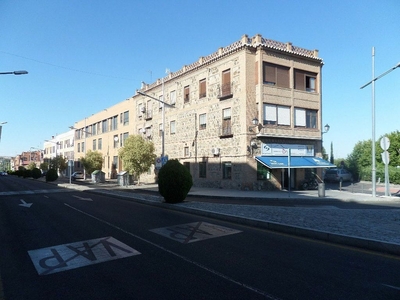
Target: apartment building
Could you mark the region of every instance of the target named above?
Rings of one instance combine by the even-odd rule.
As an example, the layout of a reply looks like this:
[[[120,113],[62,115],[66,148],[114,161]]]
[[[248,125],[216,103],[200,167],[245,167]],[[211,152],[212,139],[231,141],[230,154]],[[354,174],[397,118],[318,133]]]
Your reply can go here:
[[[74,166],[68,167],[66,170],[59,174],[61,176],[69,176],[70,172],[73,172],[75,166],[79,162],[75,162],[74,153],[75,153],[74,146],[74,136],[76,130],[72,129],[64,133],[54,136],[50,139],[45,141],[43,145],[43,158],[45,162],[49,162],[52,158],[53,159],[57,156],[61,156],[68,161],[74,161]],[[78,170],[80,167],[78,164]]]
[[[104,159],[103,171],[110,179],[123,169],[117,150],[124,146],[124,141],[130,134],[138,134],[153,142],[158,156],[166,155],[170,159],[177,159],[191,171],[195,186],[236,189],[258,190],[279,189],[286,187],[296,188],[299,182],[312,173],[331,165],[322,159],[322,125],[321,71],[323,63],[316,50],[308,50],[286,43],[269,40],[259,35],[252,37],[245,35],[240,40],[209,55],[205,56],[175,72],[171,72],[151,84],[144,83],[134,96],[113,106],[75,123],[75,160],[79,160],[89,150],[101,151]],[[154,167],[141,177],[141,182],[155,182],[159,166],[156,162]]]

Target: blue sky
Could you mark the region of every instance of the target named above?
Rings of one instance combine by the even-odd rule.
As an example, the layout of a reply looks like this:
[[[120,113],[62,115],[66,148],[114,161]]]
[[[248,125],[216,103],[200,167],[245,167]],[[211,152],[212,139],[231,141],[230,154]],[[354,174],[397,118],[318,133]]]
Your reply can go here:
[[[319,50],[319,56],[324,59],[323,76],[323,125],[329,123],[331,130],[323,135],[325,147],[329,155],[332,141],[335,158],[346,158],[358,141],[372,139],[372,122],[371,87],[360,90],[361,86],[372,79],[371,49],[375,46],[375,76],[380,75],[400,62],[400,17],[400,0],[340,0],[334,1],[316,0],[248,0],[244,1],[212,0],[193,1],[189,0],[155,1],[115,0],[111,1],[79,0],[0,0],[0,72],[19,70],[27,70],[30,74],[18,76],[6,75],[0,76],[0,122],[4,122],[0,144],[0,156],[14,156],[33,147],[42,148],[44,140],[65,132],[74,123],[132,96],[142,81],[151,83],[165,75],[166,68],[174,71],[240,39],[243,34],[251,36],[260,33],[266,38],[283,42],[290,42],[299,47]],[[400,67],[376,82],[376,138],[399,129],[400,101]]]

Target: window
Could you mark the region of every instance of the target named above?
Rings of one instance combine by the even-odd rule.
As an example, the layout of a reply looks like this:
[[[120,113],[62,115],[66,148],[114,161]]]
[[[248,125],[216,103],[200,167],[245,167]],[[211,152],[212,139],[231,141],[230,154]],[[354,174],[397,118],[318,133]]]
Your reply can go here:
[[[199,98],[207,97],[206,96],[206,79],[202,79],[201,81],[200,79],[199,86]]]
[[[129,133],[128,132],[124,132],[126,133],[123,133],[122,144],[123,147],[125,144],[125,140],[129,137]]]
[[[206,118],[206,114],[200,114],[199,117],[199,129],[201,130],[206,129],[206,125],[207,121]]]
[[[271,176],[270,171],[267,167],[262,164],[258,162],[257,163],[257,180],[265,180],[270,179]]]
[[[200,162],[199,165],[199,178],[206,178],[206,162]]]
[[[184,155],[185,157],[189,157],[190,155],[189,151],[189,147],[187,146],[185,146],[184,149]]]
[[[152,117],[152,101],[150,100],[148,101],[147,102],[147,107],[145,113],[145,118],[147,119],[151,119]]]
[[[317,128],[317,111],[315,110],[309,110],[301,108],[295,108],[295,126],[298,127],[312,128],[315,129]]]
[[[263,67],[263,79],[265,84],[277,86],[278,87],[289,88],[289,68],[287,67],[272,64],[264,62]]]
[[[162,109],[164,104],[162,103],[164,102],[163,95],[162,95],[158,97],[160,98],[158,99],[161,100],[157,102],[159,102],[159,109],[161,110]]]
[[[118,167],[118,156],[113,156],[113,160],[112,164],[115,168],[116,170]]]
[[[170,94],[170,103],[171,105],[175,105],[176,103],[176,91],[174,90],[175,91],[171,91]]]
[[[93,150],[96,150],[96,139],[94,139],[93,142],[92,146]]]
[[[129,125],[129,111],[125,111],[123,114],[123,124],[124,126]]]
[[[230,135],[232,134],[231,127],[231,108],[228,108],[223,110],[222,130],[222,136]]]
[[[98,141],[98,150],[102,150],[102,138],[99,138]]]
[[[232,179],[232,166],[231,162],[224,162],[222,163],[223,173],[223,179]]]
[[[97,127],[96,124],[93,124],[92,127],[92,135],[96,135],[97,134],[96,131]]]
[[[184,102],[189,102],[190,91],[189,86],[185,86],[184,89]]]
[[[263,124],[266,125],[275,125],[290,126],[291,124],[291,118],[290,107],[270,104],[264,104],[264,113]]]
[[[110,131],[115,130],[117,130],[118,126],[118,116],[113,116],[115,117],[110,118]]]
[[[159,136],[161,137],[163,133],[163,125],[161,124],[159,124]]]
[[[317,92],[316,87],[316,80],[317,74],[315,73],[308,72],[301,70],[295,70],[295,89],[310,92]]]
[[[119,140],[118,135],[114,135],[113,138],[113,147],[116,148],[118,147],[118,142]]]
[[[85,152],[85,144],[83,141],[81,144],[81,151],[84,152]]]
[[[77,147],[77,151],[78,153],[81,152],[80,149],[80,143],[78,143]]]
[[[108,132],[108,120],[103,120],[102,123],[102,133],[104,133]]]
[[[101,124],[99,121],[97,124],[97,132],[100,133],[101,133]]]
[[[176,123],[175,121],[171,121],[170,124],[170,134],[175,134],[176,132]]]
[[[232,97],[231,88],[231,78],[230,69],[229,69],[222,72],[222,82],[220,91],[220,95],[217,97],[221,100],[227,99]]]

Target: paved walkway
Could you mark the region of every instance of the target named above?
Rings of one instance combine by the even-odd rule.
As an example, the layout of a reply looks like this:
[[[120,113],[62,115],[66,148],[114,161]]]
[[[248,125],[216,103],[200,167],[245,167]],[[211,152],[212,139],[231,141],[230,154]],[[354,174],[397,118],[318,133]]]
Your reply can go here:
[[[400,255],[400,197],[396,195],[389,197],[378,197],[374,198],[369,194],[361,194],[332,190],[325,190],[325,197],[318,197],[318,191],[278,191],[274,192],[258,191],[244,191],[193,187],[189,193],[189,197],[181,204],[165,204],[161,196],[156,193],[158,189],[157,185],[146,185],[122,187],[118,186],[114,183],[96,184],[73,184],[65,183],[60,186],[116,196],[163,207],[217,218],[292,234],[388,253]],[[333,205],[334,200],[342,202],[354,202],[375,205],[383,205],[386,207],[372,208],[344,208]],[[291,201],[291,206],[271,206],[272,201]],[[217,201],[192,201],[190,195],[207,199],[220,199]],[[293,205],[297,199],[301,201],[302,205]],[[314,200],[319,200],[317,205],[313,205]],[[326,201],[326,205],[322,202]]]

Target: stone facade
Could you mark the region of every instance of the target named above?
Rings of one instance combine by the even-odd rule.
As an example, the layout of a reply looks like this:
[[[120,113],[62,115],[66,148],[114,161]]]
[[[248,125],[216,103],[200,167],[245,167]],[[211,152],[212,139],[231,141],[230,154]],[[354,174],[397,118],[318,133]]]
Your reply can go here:
[[[316,155],[321,156],[321,74],[322,62],[316,50],[307,50],[285,43],[268,40],[259,35],[250,38],[245,35],[240,40],[174,72],[150,84],[143,83],[141,88],[134,96],[74,124],[75,132],[75,160],[79,160],[86,153],[82,149],[82,142],[88,150],[100,151],[104,158],[103,170],[108,178],[123,168],[117,153],[127,135],[138,134],[153,141],[158,157],[163,153],[171,159],[178,159],[190,169],[195,186],[254,190],[282,188],[282,170],[272,170],[268,178],[259,178],[254,156],[260,155],[261,143],[301,144],[313,147]],[[278,110],[282,108],[286,111],[284,124],[279,124],[279,119],[272,125],[265,110],[275,106]],[[157,170],[153,169],[149,173],[141,175],[141,182],[155,182]],[[306,112],[311,114],[313,125],[300,123],[298,115],[306,116]],[[154,99],[162,99],[173,107],[164,106],[164,123],[162,104]],[[296,182],[304,177],[304,171],[296,170]],[[276,72],[276,82],[265,78]],[[261,120],[259,126],[251,126],[254,118]],[[164,124],[164,144],[162,137],[162,124]]]

